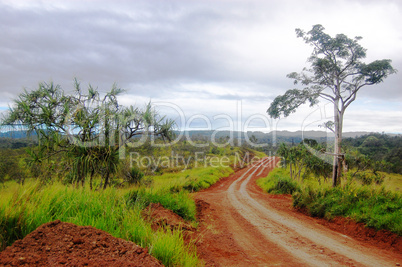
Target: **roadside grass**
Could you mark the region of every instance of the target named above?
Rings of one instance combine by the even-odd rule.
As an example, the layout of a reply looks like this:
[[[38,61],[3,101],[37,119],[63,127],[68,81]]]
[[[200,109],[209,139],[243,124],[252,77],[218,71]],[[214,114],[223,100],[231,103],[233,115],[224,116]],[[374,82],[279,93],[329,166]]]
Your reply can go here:
[[[298,192],[301,190],[299,184],[294,180],[293,180],[288,176],[286,176],[286,170],[281,168],[275,168],[275,169],[271,171],[268,177],[270,178],[262,178],[257,180],[257,184],[265,191],[272,194],[293,194],[294,192]]]
[[[45,185],[36,179],[26,179],[24,186],[12,181],[8,181],[0,186],[0,251],[18,239],[21,239],[44,223],[57,220],[83,226],[89,225],[107,232],[114,236],[128,240],[148,249],[150,254],[157,258],[166,266],[198,266],[204,263],[197,258],[195,245],[184,243],[181,229],[170,231],[159,230],[155,232],[151,228],[150,224],[142,219],[141,212],[149,203],[159,203],[164,207],[173,211],[192,224],[196,226],[196,205],[190,193],[207,188],[223,177],[227,177],[234,172],[232,167],[244,166],[239,155],[244,155],[245,150],[238,148],[216,148],[206,155],[206,161],[200,163],[197,168],[193,165],[188,168],[163,169],[164,174],[157,171],[158,175],[146,175],[143,182],[122,188],[121,177],[113,185],[105,190],[90,190],[88,182],[84,188],[63,184],[63,179],[58,182],[54,181]],[[265,154],[252,151],[255,156],[262,158]],[[162,156],[167,154],[170,150],[160,152]],[[226,157],[224,164],[219,164],[221,159]],[[94,180],[95,188],[99,181]]]
[[[385,229],[402,236],[402,193],[390,191],[387,184],[388,180],[385,181],[383,186],[375,185],[364,185],[355,181],[345,181],[340,187],[334,188],[331,187],[331,181],[321,181],[321,184],[315,179],[311,178],[305,179],[301,182],[290,179],[289,170],[277,168],[266,177],[258,180],[258,185],[266,191],[273,193],[289,193],[288,186],[283,191],[282,186],[286,180],[286,184],[296,184],[295,189],[292,194],[293,202],[293,207],[304,209],[312,216],[331,219],[337,216],[348,217],[365,224],[378,230]]]
[[[130,201],[127,196],[129,191],[120,189],[110,188],[103,191],[92,191],[85,188],[79,189],[57,183],[44,186],[37,182],[30,182],[15,190],[5,198],[2,197],[0,211],[0,239],[2,248],[25,236],[42,224],[56,219],[82,226],[90,225],[94,227],[105,231],[116,237],[132,241],[141,246],[148,248],[151,255],[162,261],[167,266],[196,266],[201,263],[197,258],[195,247],[184,243],[181,230],[167,231],[159,230],[154,232],[149,224],[142,219],[141,212],[143,203]]]
[[[177,192],[183,189],[190,192],[198,191],[207,188],[218,181],[221,177],[226,177],[235,172],[229,167],[215,166],[217,167],[211,167],[190,169],[182,171],[178,173],[168,173],[157,176],[153,176],[154,184],[153,188],[157,190],[163,189],[167,189],[173,192]]]
[[[210,167],[203,168],[191,169],[175,173],[169,173],[153,177],[152,187],[141,185],[128,188],[110,188],[99,191],[92,191],[88,188],[76,188],[58,183],[43,185],[32,180],[21,186],[14,182],[8,182],[0,192],[1,197],[0,204],[0,240],[2,249],[25,236],[42,224],[56,219],[78,225],[89,225],[107,232],[116,237],[132,241],[143,247],[148,247],[150,254],[160,260],[167,266],[196,266],[201,264],[196,255],[195,247],[184,244],[181,230],[153,232],[149,224],[142,219],[141,212],[149,203],[159,203],[166,208],[171,210],[195,225],[196,211],[195,203],[189,193],[209,187],[220,179],[234,173],[230,167]]]
[[[142,208],[144,208],[151,203],[160,203],[164,208],[169,209],[179,215],[184,219],[190,221],[195,221],[196,215],[196,208],[194,200],[191,198],[190,193],[204,189],[209,187],[223,177],[227,177],[234,172],[230,167],[209,167],[205,168],[198,168],[190,169],[174,173],[167,173],[157,176],[147,177],[153,179],[152,186],[147,187],[142,185],[131,188],[126,195],[127,198],[130,203],[135,203]]]

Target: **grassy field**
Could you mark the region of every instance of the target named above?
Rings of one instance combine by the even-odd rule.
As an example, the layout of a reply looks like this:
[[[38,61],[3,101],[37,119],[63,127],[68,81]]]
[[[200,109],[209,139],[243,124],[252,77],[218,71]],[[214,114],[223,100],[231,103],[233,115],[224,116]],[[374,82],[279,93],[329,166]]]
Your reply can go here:
[[[390,173],[392,174],[386,174],[384,173],[382,174],[386,176],[384,183],[385,188],[388,190],[396,192],[401,192],[402,194],[402,175],[400,174],[396,174]]]
[[[277,168],[266,177],[258,180],[258,185],[266,191],[275,194],[292,194],[293,202],[294,207],[306,209],[310,215],[330,219],[336,216],[340,216],[352,218],[358,222],[362,222],[371,227],[378,229],[387,229],[402,236],[402,195],[397,189],[400,185],[401,179],[400,175],[391,175],[385,180],[383,185],[363,185],[356,181],[344,181],[340,187],[334,188],[331,187],[331,181],[323,182],[319,183],[316,179],[306,179],[300,182],[291,179],[289,173],[289,169]]]
[[[150,253],[167,266],[198,266],[204,264],[197,258],[195,246],[183,243],[183,232],[179,229],[174,231],[152,230],[150,224],[142,218],[141,211],[150,203],[161,203],[164,207],[173,211],[196,227],[196,204],[189,193],[207,188],[223,177],[228,177],[232,172],[236,161],[235,152],[240,149],[225,148],[218,150],[218,154],[206,155],[212,158],[216,156],[224,156],[229,152],[228,163],[224,166],[219,166],[212,162],[199,164],[198,168],[184,168],[177,170],[168,169],[157,175],[150,175],[143,178],[146,182],[124,187],[118,186],[111,187],[104,190],[90,190],[88,184],[83,188],[64,184],[60,181],[55,181],[45,184],[41,183],[40,180],[28,179],[23,186],[13,181],[5,182],[0,189],[0,244],[2,249],[25,236],[42,224],[56,219],[82,226],[90,225],[94,227],[105,231],[117,237],[132,241],[143,247],[147,247]],[[254,152],[258,156],[263,158],[264,154]]]
[[[58,219],[62,221],[84,226],[89,225],[107,232],[117,237],[132,241],[144,247],[148,247],[151,254],[168,266],[195,266],[199,264],[194,248],[183,243],[181,231],[152,231],[151,226],[141,218],[141,212],[145,204],[143,200],[132,201],[131,197],[132,189],[120,189],[110,188],[103,191],[92,191],[86,188],[78,189],[58,183],[44,186],[32,181],[22,186],[12,189],[8,188],[7,193],[3,194],[4,188],[1,193],[0,214],[0,237],[2,246],[9,245],[17,239],[22,238],[44,223]],[[190,201],[183,203],[179,201],[181,200],[178,196],[176,200],[186,207]],[[181,197],[186,200],[186,194],[182,192]],[[171,198],[167,194],[159,198]]]

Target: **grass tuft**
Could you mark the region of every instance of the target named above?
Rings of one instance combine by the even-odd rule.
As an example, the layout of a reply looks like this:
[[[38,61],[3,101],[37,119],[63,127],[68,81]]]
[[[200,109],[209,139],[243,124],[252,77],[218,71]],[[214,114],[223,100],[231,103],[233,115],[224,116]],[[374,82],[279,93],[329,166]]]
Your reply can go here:
[[[277,168],[270,172],[269,179],[265,178],[259,179],[256,183],[265,191],[272,194],[292,194],[301,190],[297,182],[284,175],[284,170],[279,168]]]

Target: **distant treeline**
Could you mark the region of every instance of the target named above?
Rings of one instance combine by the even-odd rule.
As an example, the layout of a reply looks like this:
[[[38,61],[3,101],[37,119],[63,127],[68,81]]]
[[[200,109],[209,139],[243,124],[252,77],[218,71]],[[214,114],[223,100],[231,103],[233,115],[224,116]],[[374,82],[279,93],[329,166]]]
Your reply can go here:
[[[33,137],[27,138],[16,138],[4,137],[0,137],[0,148],[4,149],[6,148],[11,149],[15,149],[32,146],[36,146],[38,144],[37,139]]]
[[[346,151],[349,148],[354,148],[374,161],[385,161],[390,163],[390,171],[396,173],[402,173],[402,135],[392,135],[376,133],[371,133],[354,137],[343,138],[343,146]],[[0,149],[15,149],[37,145],[37,140],[35,136],[32,136],[28,138],[23,136],[17,132],[13,132],[13,137],[0,137]],[[266,154],[275,153],[279,145],[273,145],[273,141],[268,134],[259,134],[258,132],[249,133],[249,138],[256,144],[266,144],[266,147],[257,149],[266,153]],[[289,145],[296,145],[302,141],[302,137],[297,132],[293,137],[289,131],[286,134],[279,132],[275,138],[276,144],[285,143]],[[211,136],[205,132],[192,132],[190,135],[192,140],[207,139]],[[331,143],[331,139],[329,140],[319,134],[313,137],[311,133],[309,138],[317,141],[318,143],[323,144],[327,141]],[[216,136],[220,143],[225,143],[228,137],[227,132],[222,132]],[[243,140],[242,144],[245,145],[244,140],[244,134],[240,135]],[[235,138],[239,136],[234,135]]]
[[[402,135],[391,136],[386,134],[372,133],[373,134],[364,135],[359,137],[353,138],[347,138],[343,140],[343,147],[352,147],[356,148],[359,152],[367,156],[374,161],[385,161],[391,164],[391,171],[395,173],[402,173]]]

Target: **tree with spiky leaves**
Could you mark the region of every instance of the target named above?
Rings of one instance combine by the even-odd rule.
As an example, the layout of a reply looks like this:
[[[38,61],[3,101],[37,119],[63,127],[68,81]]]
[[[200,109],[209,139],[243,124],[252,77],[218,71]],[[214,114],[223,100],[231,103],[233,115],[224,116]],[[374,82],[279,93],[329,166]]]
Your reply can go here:
[[[132,106],[126,107],[119,105],[117,96],[124,91],[115,85],[103,96],[94,88],[90,84],[86,93],[82,90],[79,82],[75,80],[75,91],[73,95],[66,95],[59,85],[51,83],[40,83],[39,88],[30,92],[24,91],[14,102],[8,113],[2,120],[2,126],[20,126],[30,132],[35,132],[39,140],[38,150],[28,151],[33,162],[40,162],[60,154],[64,155],[70,167],[74,182],[84,184],[86,176],[90,175],[90,185],[92,189],[92,178],[95,173],[103,175],[103,187],[106,188],[109,183],[110,174],[116,172],[119,159],[119,152],[125,153],[123,148],[134,136],[159,136],[170,139],[174,125],[174,121],[165,119],[156,112],[150,102],[143,111]]]
[[[324,27],[320,25],[314,25],[312,29],[307,33],[300,29],[296,29],[297,37],[302,39],[313,47],[313,51],[307,62],[311,63],[311,68],[305,68],[299,73],[293,72],[287,75],[287,77],[293,79],[295,85],[300,83],[305,88],[288,90],[284,95],[277,96],[271,104],[267,112],[272,118],[278,118],[282,115],[286,117],[295,112],[298,107],[303,104],[308,103],[312,106],[316,105],[320,99],[327,100],[333,104],[334,112],[334,120],[326,122],[323,126],[334,132],[335,137],[332,181],[334,187],[340,183],[341,173],[341,168],[343,157],[341,150],[342,133],[344,113],[349,106],[356,98],[358,91],[364,86],[377,84],[382,82],[391,74],[396,73],[389,59],[377,60],[367,64],[362,61],[366,56],[366,49],[359,44],[361,37],[356,37],[352,39],[343,34],[337,34],[334,38],[324,32]]]

